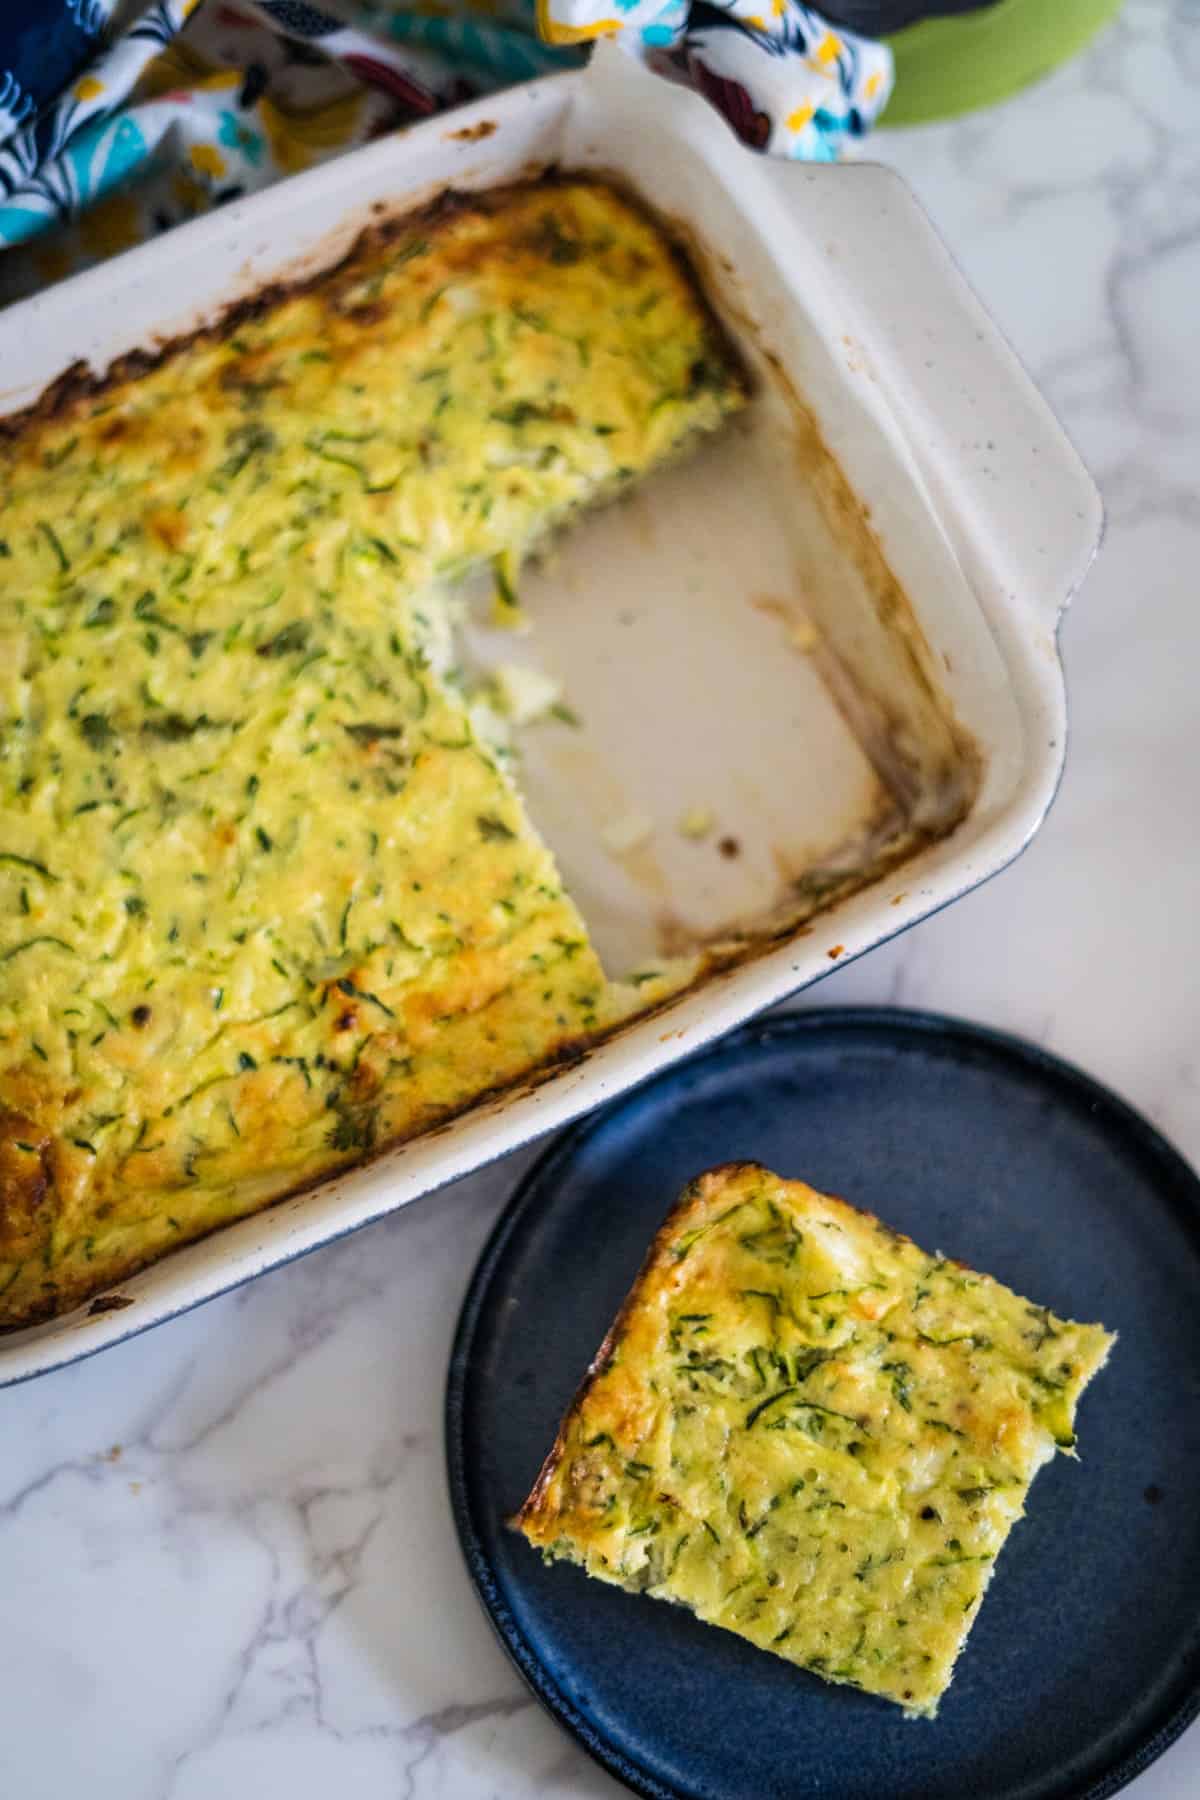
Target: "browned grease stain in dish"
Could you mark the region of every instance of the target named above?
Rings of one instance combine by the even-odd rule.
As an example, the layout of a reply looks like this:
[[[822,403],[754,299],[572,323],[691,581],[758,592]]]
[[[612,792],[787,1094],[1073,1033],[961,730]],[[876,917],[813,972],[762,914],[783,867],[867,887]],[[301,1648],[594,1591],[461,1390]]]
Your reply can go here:
[[[129,1307],[135,1303],[132,1297],[121,1295],[102,1295],[93,1299],[88,1306],[88,1316],[95,1316]]]
[[[470,126],[460,128],[444,134],[447,140],[472,143],[482,141],[494,134],[498,128],[496,122],[484,120]]]

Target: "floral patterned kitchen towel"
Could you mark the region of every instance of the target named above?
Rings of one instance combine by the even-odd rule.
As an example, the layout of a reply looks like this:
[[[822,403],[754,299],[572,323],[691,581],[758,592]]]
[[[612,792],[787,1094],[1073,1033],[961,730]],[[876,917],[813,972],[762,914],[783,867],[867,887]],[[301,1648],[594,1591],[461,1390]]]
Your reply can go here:
[[[0,300],[15,297],[216,204],[465,99],[580,62],[592,40],[609,35],[667,77],[696,87],[718,107],[744,142],[774,154],[824,161],[871,126],[890,94],[891,60],[885,47],[833,28],[798,0],[407,0],[172,0],[4,0],[0,10],[0,250]]]

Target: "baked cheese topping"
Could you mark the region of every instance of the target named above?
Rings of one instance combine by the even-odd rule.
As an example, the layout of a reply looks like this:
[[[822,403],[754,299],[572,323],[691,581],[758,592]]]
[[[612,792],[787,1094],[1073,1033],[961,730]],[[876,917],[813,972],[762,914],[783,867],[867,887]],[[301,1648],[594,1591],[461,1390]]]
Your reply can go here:
[[[515,1523],[534,1546],[619,1586],[671,1600],[830,1681],[848,1683],[923,1715],[936,1711],[1010,1528],[1022,1516],[1031,1479],[1056,1450],[1073,1451],[1076,1402],[1115,1341],[1101,1327],[1067,1322],[959,1263],[929,1254],[870,1215],[754,1165],[730,1165],[692,1183],[666,1222]]]
[[[0,453],[0,1324],[52,1313],[175,1245],[449,1115],[491,1087],[511,1082],[611,1022],[616,1002],[574,906],[444,663],[447,586],[489,563],[505,610],[520,557],[565,516],[641,475],[742,404],[742,383],[683,265],[651,221],[600,183],[564,180],[451,203],[367,239],[338,270],[19,426]]]

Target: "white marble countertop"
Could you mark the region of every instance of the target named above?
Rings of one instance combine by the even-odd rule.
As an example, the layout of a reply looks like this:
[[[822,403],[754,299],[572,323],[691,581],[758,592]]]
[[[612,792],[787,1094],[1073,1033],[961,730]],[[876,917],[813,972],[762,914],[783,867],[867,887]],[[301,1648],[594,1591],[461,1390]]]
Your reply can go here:
[[[619,1792],[530,1701],[493,1640],[468,1586],[449,1517],[440,1437],[444,1371],[458,1304],[476,1252],[524,1162],[520,1156],[374,1228],[98,1359],[0,1395],[0,1581],[6,1624],[0,1661],[0,1788],[21,1799],[204,1800],[353,1793],[357,1800],[512,1800],[527,1795],[596,1800]],[[1196,842],[1200,715],[1194,692],[1200,647],[1200,12],[1192,0],[1136,0],[1082,61],[1003,108],[959,124],[879,137],[878,150],[905,173],[1101,479],[1108,508],[1108,542],[1063,631],[1073,714],[1067,774],[1059,800],[1030,853],[989,887],[821,985],[819,1003],[889,1001],[943,1009],[1020,1031],[1080,1062],[1145,1110],[1193,1160],[1200,1160],[1200,850]],[[1200,1792],[1200,1724],[1127,1791],[1138,1800],[1183,1800]]]

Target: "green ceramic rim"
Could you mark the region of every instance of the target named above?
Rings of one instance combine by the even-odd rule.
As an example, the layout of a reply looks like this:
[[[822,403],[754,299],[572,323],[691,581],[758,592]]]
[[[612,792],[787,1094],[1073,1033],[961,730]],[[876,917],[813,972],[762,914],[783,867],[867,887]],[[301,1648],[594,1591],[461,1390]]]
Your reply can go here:
[[[1076,54],[1119,9],[1122,0],[997,0],[983,9],[958,16],[926,19],[887,38],[896,64],[895,90],[880,124],[886,127],[910,125],[956,116],[1005,99],[1050,72]]]

